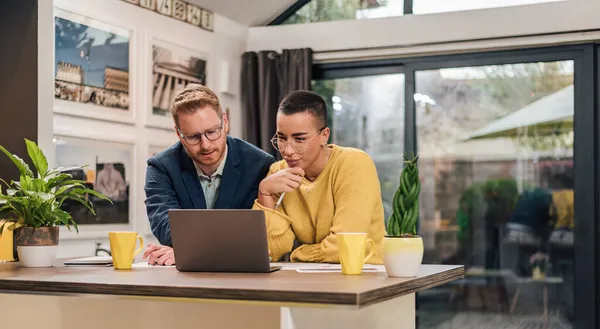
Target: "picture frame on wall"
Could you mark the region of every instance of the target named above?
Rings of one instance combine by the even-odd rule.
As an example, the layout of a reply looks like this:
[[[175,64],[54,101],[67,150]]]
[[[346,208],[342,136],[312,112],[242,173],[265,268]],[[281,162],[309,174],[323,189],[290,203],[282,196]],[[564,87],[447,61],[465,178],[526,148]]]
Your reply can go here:
[[[172,145],[162,144],[156,144],[152,143],[148,145],[148,149],[147,158],[148,159],[153,156],[162,151],[170,147]]]
[[[92,195],[85,196],[92,202],[95,215],[80,203],[75,202],[65,203],[63,209],[71,214],[79,229],[79,234],[72,228],[70,232],[65,227],[61,227],[61,239],[94,238],[106,238],[109,231],[122,230],[132,230],[136,227],[134,221],[135,189],[135,148],[133,143],[111,141],[55,134],[53,139],[55,152],[56,166],[67,168],[86,166],[82,169],[71,169],[66,172],[72,175],[74,179],[84,180],[87,188],[92,189],[107,196],[112,202],[100,199]]]
[[[55,65],[54,112],[58,113],[126,123],[134,123],[134,114],[135,102],[131,92],[134,88],[134,68],[130,65],[135,46],[132,30],[89,17],[54,7],[55,46]]]
[[[149,63],[147,83],[147,89],[149,92],[146,97],[147,105],[145,108],[147,126],[166,129],[173,129],[173,120],[169,110],[177,93],[187,85],[191,83],[195,83],[207,85],[208,59],[208,55],[204,53],[196,51],[164,41],[154,38],[149,38],[147,50],[149,55]]]

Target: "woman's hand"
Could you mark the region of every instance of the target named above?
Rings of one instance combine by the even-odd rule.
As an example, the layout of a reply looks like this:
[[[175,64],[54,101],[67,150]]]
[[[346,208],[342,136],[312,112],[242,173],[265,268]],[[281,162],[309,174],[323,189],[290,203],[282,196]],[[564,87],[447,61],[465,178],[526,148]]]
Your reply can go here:
[[[304,174],[304,170],[298,167],[288,168],[279,171],[263,179],[259,186],[259,191],[263,194],[275,195],[284,192],[290,192],[294,190],[299,187],[302,181]]]
[[[300,186],[304,174],[304,170],[298,167],[286,168],[264,178],[259,185],[259,189],[258,202],[265,207],[273,209],[275,206],[274,196],[284,192],[290,192],[296,189]]]

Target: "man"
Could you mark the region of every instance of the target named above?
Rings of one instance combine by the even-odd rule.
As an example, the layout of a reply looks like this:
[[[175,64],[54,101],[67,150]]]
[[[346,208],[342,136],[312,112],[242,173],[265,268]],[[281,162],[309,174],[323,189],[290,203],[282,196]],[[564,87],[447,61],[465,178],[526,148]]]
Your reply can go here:
[[[207,87],[197,84],[191,84],[177,94],[170,109],[174,122],[174,129],[179,139],[174,145],[150,158],[148,162],[145,185],[147,213],[153,233],[161,245],[150,245],[144,254],[144,258],[148,258],[150,264],[165,265],[173,265],[175,261],[173,253],[168,213],[168,209],[250,209],[258,193],[258,186],[275,160],[271,155],[244,141],[227,135],[229,124],[227,116],[222,110],[217,95]]]
[[[327,144],[330,132],[327,126],[327,110],[325,101],[317,94],[307,91],[295,91],[284,98],[279,107],[276,121],[277,132],[272,141],[274,148],[282,154],[284,159],[272,165],[266,178],[260,183],[258,197],[253,208],[263,210],[266,216],[268,244],[272,258],[276,261],[290,253],[290,261],[339,263],[339,254],[336,239],[336,232],[365,232],[375,243],[374,254],[369,263],[379,264],[383,263],[381,245],[385,234],[384,213],[378,176],[374,163],[367,153],[357,149]],[[281,194],[285,192],[281,205],[277,204]]]

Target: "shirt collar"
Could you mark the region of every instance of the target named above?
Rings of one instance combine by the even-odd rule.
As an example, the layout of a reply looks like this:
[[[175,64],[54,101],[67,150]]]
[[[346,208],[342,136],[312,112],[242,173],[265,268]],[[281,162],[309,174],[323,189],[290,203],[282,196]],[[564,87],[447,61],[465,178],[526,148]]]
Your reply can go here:
[[[218,176],[222,176],[227,158],[228,154],[228,148],[227,143],[225,149],[224,153],[223,158],[217,169],[213,175],[212,174],[211,178]],[[198,174],[198,176],[209,178],[208,176],[204,174],[200,168],[198,166],[194,160],[194,165]]]

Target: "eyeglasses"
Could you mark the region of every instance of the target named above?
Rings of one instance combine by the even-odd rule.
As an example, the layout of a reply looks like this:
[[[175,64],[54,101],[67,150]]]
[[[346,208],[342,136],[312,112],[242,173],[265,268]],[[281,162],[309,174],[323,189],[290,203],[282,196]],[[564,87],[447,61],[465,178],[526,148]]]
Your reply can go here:
[[[311,138],[307,139],[303,137],[295,137],[290,143],[286,138],[280,137],[276,135],[270,140],[273,146],[277,151],[282,152],[286,149],[288,145],[292,145],[291,146],[295,153],[304,153],[308,145],[312,140],[322,132],[325,127],[323,127],[313,136]]]
[[[221,126],[215,129],[209,130],[202,133],[198,133],[187,135],[185,135],[177,128],[181,138],[184,139],[187,144],[191,145],[195,145],[200,143],[202,136],[203,136],[210,141],[214,141],[220,138],[224,124],[221,120]]]

